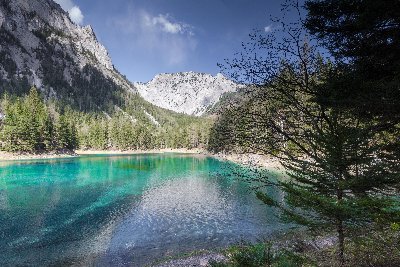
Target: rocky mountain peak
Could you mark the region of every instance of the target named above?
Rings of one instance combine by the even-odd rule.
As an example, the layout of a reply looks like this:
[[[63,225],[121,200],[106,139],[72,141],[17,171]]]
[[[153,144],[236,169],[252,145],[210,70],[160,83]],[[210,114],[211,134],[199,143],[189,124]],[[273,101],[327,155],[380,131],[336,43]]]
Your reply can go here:
[[[239,86],[220,74],[213,76],[209,74],[193,72],[167,73],[158,74],[150,82],[132,84],[115,69],[107,50],[97,39],[93,28],[89,25],[82,27],[71,21],[68,13],[52,0],[0,0],[0,93],[7,91],[12,93],[23,94],[33,85],[40,89],[46,97],[63,99],[78,108],[86,110],[97,110],[108,101],[118,102],[117,96],[121,94],[121,89],[131,93],[139,92],[144,99],[160,107],[183,113],[200,116],[217,103],[224,93],[236,91]]]
[[[86,25],[88,26],[84,26],[83,29],[87,34],[95,36],[94,30],[93,29],[91,25]]]
[[[84,78],[81,73],[84,68],[94,70],[106,79],[110,79],[116,84],[128,90],[132,89],[132,85],[115,70],[107,50],[97,39],[93,29],[90,25],[82,27],[72,22],[68,14],[56,3],[51,0],[34,0],[30,1],[22,0],[0,0],[0,86],[6,87],[12,84],[19,83],[22,77],[26,80],[24,83],[35,86],[56,96],[57,91],[69,86],[77,87],[83,83],[76,80]],[[85,79],[91,79],[87,75]]]
[[[241,86],[226,78],[221,73],[214,76],[209,74],[190,71],[191,72],[165,73],[156,75],[152,80],[146,83],[135,83],[135,87],[144,99],[158,106],[178,112],[198,116],[202,115],[210,108],[216,104],[224,93],[236,91]]]

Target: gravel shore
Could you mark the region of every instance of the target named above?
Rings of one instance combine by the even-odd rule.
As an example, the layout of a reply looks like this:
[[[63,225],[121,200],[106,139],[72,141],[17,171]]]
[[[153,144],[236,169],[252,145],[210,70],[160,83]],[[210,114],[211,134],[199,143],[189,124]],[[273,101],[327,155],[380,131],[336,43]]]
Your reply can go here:
[[[255,154],[248,154],[250,153],[242,154],[229,154],[219,153],[217,154],[211,154],[211,156],[216,158],[222,160],[230,161],[239,164],[251,167],[263,168],[270,169],[278,169],[278,170],[282,169],[282,167],[278,160],[275,159],[271,157],[265,155]]]
[[[74,152],[70,151],[57,151],[42,153],[33,154],[27,153],[13,153],[0,151],[0,161],[6,161],[21,160],[42,159],[64,158],[76,157],[79,155]]]

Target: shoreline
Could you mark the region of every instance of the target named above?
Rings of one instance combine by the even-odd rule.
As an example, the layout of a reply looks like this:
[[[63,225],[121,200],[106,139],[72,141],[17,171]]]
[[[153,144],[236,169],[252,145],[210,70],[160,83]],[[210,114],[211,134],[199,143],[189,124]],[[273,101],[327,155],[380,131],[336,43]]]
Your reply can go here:
[[[120,150],[86,150],[64,151],[54,151],[43,153],[34,154],[26,153],[15,153],[0,151],[0,162],[4,162],[24,160],[47,159],[71,158],[84,156],[97,155],[135,155],[172,153],[187,154],[193,154],[211,157],[223,161],[229,161],[246,167],[250,167],[271,169],[282,169],[281,164],[277,160],[265,155],[255,154],[250,153],[242,154],[232,153],[228,154],[224,153],[220,153],[214,154],[202,149],[153,149],[149,150],[128,150],[124,151]]]
[[[191,154],[205,154],[206,152],[205,150],[197,149],[151,149],[149,150],[123,150],[125,151],[119,150],[76,150],[75,152],[78,156],[83,155],[122,155],[141,154],[157,154],[170,153]]]
[[[118,155],[151,154],[175,153],[186,154],[198,154],[207,155],[206,151],[198,149],[154,149],[152,150],[128,150],[124,151],[118,150],[86,150],[64,151],[52,151],[44,153],[36,153],[38,154],[30,153],[14,153],[10,152],[0,151],[0,161],[13,161],[24,160],[47,159],[71,158],[83,156],[96,155]]]
[[[68,152],[64,151],[55,151],[44,153],[39,153],[35,154],[31,153],[15,153],[0,151],[0,161],[14,161],[25,160],[46,159],[68,158],[72,158],[80,156],[79,155],[71,151]]]
[[[275,169],[279,170],[283,169],[283,168],[279,161],[269,156],[265,155],[258,154],[252,153],[246,153],[242,154],[232,153],[227,154],[225,153],[219,153],[215,154],[210,154],[210,156],[223,161],[228,161],[248,167],[262,168],[267,169]]]

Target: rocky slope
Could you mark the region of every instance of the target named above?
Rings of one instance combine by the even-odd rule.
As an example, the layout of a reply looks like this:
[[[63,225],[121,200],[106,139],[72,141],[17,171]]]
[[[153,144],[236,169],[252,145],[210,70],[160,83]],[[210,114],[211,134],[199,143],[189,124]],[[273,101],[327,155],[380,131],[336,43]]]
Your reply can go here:
[[[181,113],[198,116],[202,115],[216,104],[224,93],[233,92],[240,88],[241,86],[224,77],[221,73],[214,76],[208,74],[191,72],[181,72],[183,73],[167,74],[160,74],[147,83],[135,83],[135,87],[144,99],[158,106]]]
[[[128,95],[139,92],[144,99],[157,106],[181,113],[198,116],[203,114],[217,103],[224,93],[236,91],[239,86],[220,74],[213,76],[208,74],[189,72],[170,74],[160,74],[148,83],[131,83],[115,69],[105,47],[99,43],[92,28],[88,26],[82,27],[72,22],[68,14],[56,3],[52,0],[0,0],[0,95],[5,91],[15,95],[24,95],[32,85],[36,86],[46,98],[54,98],[82,111],[115,112],[114,106],[123,106]],[[155,123],[151,114],[145,114],[147,118]]]
[[[49,97],[55,97],[69,101],[82,109],[92,109],[101,104],[100,98],[114,97],[112,93],[118,90],[132,90],[133,86],[114,69],[112,62],[105,47],[97,41],[95,34],[90,26],[81,27],[73,23],[66,12],[57,4],[50,0],[35,0],[31,1],[21,0],[0,0],[0,92],[9,91],[13,93],[24,93],[33,84]]]
[[[98,42],[91,26],[82,27],[72,22],[68,14],[52,0],[0,0],[0,132],[7,126],[13,136],[16,129],[11,127],[8,114],[14,114],[6,107],[14,107],[20,122],[25,123],[26,114],[19,114],[17,97],[26,96],[32,85],[37,87],[46,104],[46,131],[52,127],[47,124],[60,125],[60,116],[68,117],[69,123],[75,125],[80,148],[87,149],[136,149],[196,147],[205,147],[207,143],[208,131],[212,122],[209,118],[199,118],[178,113],[156,106],[142,98],[133,84],[131,83],[115,69],[105,47]],[[47,140],[56,140],[55,134]],[[21,133],[21,142],[25,142]],[[8,98],[4,92],[10,93]],[[70,136],[76,135],[71,131]]]

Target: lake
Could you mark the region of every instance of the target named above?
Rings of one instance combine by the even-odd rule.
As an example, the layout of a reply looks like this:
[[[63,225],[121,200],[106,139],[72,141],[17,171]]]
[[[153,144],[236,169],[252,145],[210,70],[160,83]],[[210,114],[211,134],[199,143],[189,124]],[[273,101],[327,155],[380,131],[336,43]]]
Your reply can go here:
[[[279,222],[275,216],[277,211],[262,204],[255,196],[248,183],[238,177],[238,173],[246,171],[234,164],[199,155],[172,154],[159,154],[112,156],[92,156],[62,159],[21,161],[0,163],[0,266],[20,265],[43,266],[55,265],[134,266],[142,266],[163,258],[201,249],[222,248],[242,241],[255,242],[284,230],[287,226]],[[272,192],[277,197],[281,197],[280,191]]]

